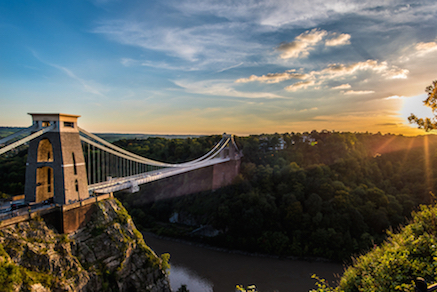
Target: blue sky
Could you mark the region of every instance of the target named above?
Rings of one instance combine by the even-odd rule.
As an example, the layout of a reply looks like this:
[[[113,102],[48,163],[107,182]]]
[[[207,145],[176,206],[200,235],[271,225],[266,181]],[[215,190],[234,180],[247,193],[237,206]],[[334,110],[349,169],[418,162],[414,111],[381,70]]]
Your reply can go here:
[[[428,115],[421,102],[425,97],[424,90],[437,76],[437,1],[339,1],[323,0],[295,1],[251,0],[229,1],[224,0],[134,1],[101,0],[87,1],[1,1],[0,6],[0,126],[25,126],[31,124],[29,112],[58,112],[81,115],[80,126],[90,131],[175,134],[210,134],[226,132],[241,135],[264,133],[322,130],[416,134],[423,133],[408,125],[406,118],[411,112]]]

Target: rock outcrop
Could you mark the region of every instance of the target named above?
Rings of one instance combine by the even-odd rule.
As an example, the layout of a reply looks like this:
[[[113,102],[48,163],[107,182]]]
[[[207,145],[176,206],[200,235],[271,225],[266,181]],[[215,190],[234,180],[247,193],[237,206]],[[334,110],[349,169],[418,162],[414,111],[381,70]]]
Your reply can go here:
[[[114,199],[98,202],[91,221],[83,228],[69,235],[59,233],[44,222],[41,218],[7,227],[0,231],[0,283],[4,283],[4,287],[0,287],[0,291],[115,291],[124,292],[130,291],[171,292],[167,275],[165,271],[168,266],[168,255],[158,257],[145,243],[141,234],[135,227],[129,215],[122,205]]]

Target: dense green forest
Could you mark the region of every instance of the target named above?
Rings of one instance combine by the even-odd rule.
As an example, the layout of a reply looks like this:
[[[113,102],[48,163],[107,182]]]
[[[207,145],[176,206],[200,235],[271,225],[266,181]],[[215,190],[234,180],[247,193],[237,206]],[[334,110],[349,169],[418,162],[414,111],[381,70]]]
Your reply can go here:
[[[290,256],[313,256],[347,261],[351,255],[363,252],[383,241],[386,236],[385,230],[396,227],[406,222],[411,212],[421,204],[431,203],[435,190],[436,136],[410,137],[363,133],[314,132],[309,133],[261,135],[237,138],[237,143],[243,150],[244,155],[240,176],[236,178],[233,185],[213,192],[205,192],[130,209],[131,214],[142,227],[162,234],[188,237],[190,229],[179,228],[175,225],[164,224],[175,213],[194,228],[203,225],[211,226],[220,232],[216,237],[202,239],[207,242],[229,248]],[[194,139],[190,141],[159,141],[161,150],[154,158],[172,162],[178,162],[173,155],[174,151],[167,151],[170,143],[177,143],[175,149],[186,147],[188,143],[196,144],[198,149],[212,144],[202,144]],[[132,151],[145,155],[151,148],[151,141],[123,141],[122,145]],[[120,196],[128,208],[135,194],[125,194]],[[209,137],[204,137],[202,141],[208,141]]]
[[[189,137],[185,139],[178,138],[174,139],[168,139],[160,137],[151,137],[147,139],[124,139],[114,142],[114,144],[144,157],[156,160],[173,163],[178,163],[191,160],[202,156],[214,147],[217,142],[222,138],[218,135],[214,135],[212,136],[205,136],[193,138]]]
[[[0,156],[0,198],[6,198],[15,195],[24,194],[25,173],[27,156],[27,147],[14,153],[8,153]]]
[[[14,195],[23,194],[24,190],[25,173],[27,154],[27,146],[22,146],[17,149],[15,149],[0,156],[0,198],[6,198]],[[0,139],[6,137],[15,133],[23,129],[19,127],[0,127]],[[0,147],[4,145],[0,145]]]

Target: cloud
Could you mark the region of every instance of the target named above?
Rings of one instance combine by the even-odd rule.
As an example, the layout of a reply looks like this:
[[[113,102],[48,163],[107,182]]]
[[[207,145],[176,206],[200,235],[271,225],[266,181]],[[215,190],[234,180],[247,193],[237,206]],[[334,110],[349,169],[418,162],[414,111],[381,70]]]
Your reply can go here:
[[[189,16],[206,14],[224,18],[230,21],[247,22],[252,22],[258,25],[275,28],[278,27],[314,27],[321,23],[325,23],[327,19],[332,20],[337,18],[342,15],[355,15],[358,17],[370,17],[375,19],[383,16],[385,21],[394,22],[405,22],[406,19],[411,22],[419,22],[423,21],[423,14],[431,11],[435,11],[435,3],[432,1],[422,1],[413,5],[399,3],[399,1],[393,0],[389,0],[382,2],[379,0],[369,0],[365,1],[355,0],[342,1],[330,0],[313,0],[301,1],[279,0],[274,1],[264,0],[242,0],[238,1],[228,0],[216,1],[218,0],[193,0],[179,1],[175,0],[170,2],[173,8],[177,9],[185,14]]]
[[[375,93],[375,91],[367,90],[369,91],[358,91],[350,90],[343,93],[346,95],[362,95]]]
[[[40,57],[35,51],[31,50],[31,51],[35,58],[39,60],[41,62],[47,65],[57,69],[63,72],[68,76],[74,80],[75,80],[81,84],[86,92],[87,92],[98,95],[103,97],[107,97],[100,91],[102,90],[97,89],[98,85],[94,84],[94,82],[90,80],[89,81],[79,77],[75,74],[69,69],[65,67],[55,64],[48,62],[47,62]]]
[[[241,78],[236,80],[235,82],[238,83],[244,83],[257,81],[265,83],[279,83],[279,82],[291,79],[306,79],[310,76],[307,74],[295,73],[294,70],[287,70],[286,72],[280,73],[269,73],[265,75],[260,76],[252,75],[248,78]]]
[[[241,62],[238,64],[232,65],[228,67],[224,68],[221,69],[216,72],[223,72],[231,69],[236,68],[244,64],[245,63]]]
[[[318,110],[318,108],[317,107],[314,107],[310,108],[305,108],[297,111],[300,112],[305,112]]]
[[[435,42],[430,42],[424,43],[426,42],[419,42],[415,47],[416,50],[418,51],[419,55],[425,55],[425,54],[433,52],[437,50],[437,43]]]
[[[123,44],[141,47],[142,48],[168,52],[172,55],[192,61],[195,60],[202,49],[202,43],[204,43],[207,36],[202,36],[194,41],[192,38],[193,29],[171,28],[158,27],[153,30],[144,23],[133,21],[123,21],[109,21],[102,24],[93,31],[97,33],[103,34],[114,40]]]
[[[243,98],[253,99],[260,98],[265,98],[269,99],[278,98],[284,98],[281,96],[273,93],[265,92],[246,92],[238,91],[231,87],[232,83],[227,82],[222,80],[212,80],[192,82],[187,80],[175,80],[174,83],[178,86],[184,88],[184,90],[190,93],[209,95],[216,96],[223,96]]]
[[[402,123],[383,123],[379,124],[374,124],[377,126],[382,126],[393,127],[397,127],[402,126]]]
[[[285,87],[285,90],[290,91],[296,91],[300,89],[305,89],[310,86],[314,85],[316,83],[312,80],[308,80],[310,81],[304,81],[298,82],[289,86]]]
[[[372,70],[378,72],[384,71],[387,67],[387,63],[383,62],[379,63],[375,60],[366,60],[368,61],[353,63],[348,65],[342,64],[331,64],[326,68],[318,72],[313,72],[313,74],[326,76],[330,78],[353,74],[358,71],[367,70]]]
[[[314,30],[304,32],[295,38],[295,40],[289,43],[283,43],[278,46],[277,50],[281,52],[280,57],[283,59],[296,58],[301,57],[305,57],[309,55],[309,52],[312,48],[314,46],[321,41],[323,37],[327,35],[327,33],[325,30],[313,29]]]
[[[350,44],[350,40],[351,36],[348,34],[343,34],[345,33],[339,34],[335,33],[331,35],[333,36],[332,37],[325,41],[325,45],[328,46],[338,46],[343,45]]]
[[[351,88],[351,85],[347,84],[343,84],[335,87],[330,88],[334,90],[337,89],[346,89]]]
[[[279,73],[271,73],[261,76],[251,75],[250,77],[237,79],[235,83],[244,83],[257,81],[264,83],[277,83],[291,79],[296,79],[305,80],[302,82],[298,82],[285,88],[288,91],[296,91],[300,89],[304,89],[314,85],[320,85],[324,82],[331,80],[341,79],[347,77],[355,77],[358,73],[368,71],[377,73],[389,79],[394,79],[407,78],[409,71],[406,69],[402,69],[395,66],[389,66],[387,62],[379,62],[375,60],[369,60],[362,62],[358,62],[350,64],[331,64],[319,71],[312,71],[308,73],[296,73],[294,69]],[[346,89],[351,88],[351,84],[343,84],[332,88],[333,89]],[[351,90],[345,94],[363,94],[374,93],[368,91],[356,92]]]
[[[168,70],[183,71],[195,71],[199,70],[202,65],[200,64],[193,64],[192,66],[188,65],[173,65],[169,63],[165,62],[158,62],[146,60],[138,63],[142,66],[155,68]]]
[[[388,79],[407,79],[407,76],[409,72],[409,70],[405,69],[401,69],[394,66],[386,73],[383,75],[388,77]]]
[[[281,52],[280,56],[282,59],[286,59],[303,57],[307,57],[310,51],[314,49],[315,46],[322,42],[323,38],[327,36],[328,32],[324,30],[315,28],[316,29],[309,30],[297,36],[294,41],[287,43],[285,42],[280,44],[276,49],[277,51]],[[325,42],[325,46],[337,46],[350,44],[351,35],[343,33],[341,34],[335,33],[331,33],[329,38]]]
[[[405,98],[395,95],[394,96],[390,96],[383,99],[387,100],[396,100],[403,99]]]
[[[247,56],[266,51],[266,47],[255,40],[250,38],[245,24],[231,23],[205,23],[189,26],[156,26],[152,25],[145,20],[108,20],[100,23],[92,32],[101,34],[114,41],[122,44],[137,47],[147,51],[151,50],[163,53],[168,56],[176,58],[173,63],[178,62],[184,65],[189,64],[187,70],[212,68],[212,64],[217,70],[234,66],[243,62]]]
[[[410,72],[406,69],[401,69],[395,66],[389,67],[387,61],[379,62],[375,60],[366,60],[368,61],[353,63],[348,65],[342,64],[331,64],[326,68],[318,72],[312,72],[313,75],[318,75],[325,79],[331,79],[347,75],[351,75],[359,71],[364,71],[368,70],[373,71],[385,76],[389,79],[407,78],[407,74]]]
[[[121,61],[120,61],[123,66],[128,67],[135,65],[139,63],[138,61],[130,58],[122,58]]]

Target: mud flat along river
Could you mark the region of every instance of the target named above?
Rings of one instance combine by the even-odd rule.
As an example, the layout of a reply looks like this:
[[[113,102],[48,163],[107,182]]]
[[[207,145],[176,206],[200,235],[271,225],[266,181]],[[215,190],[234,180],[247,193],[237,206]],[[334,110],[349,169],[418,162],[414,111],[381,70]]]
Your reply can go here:
[[[344,269],[343,265],[337,263],[283,259],[269,257],[248,255],[213,249],[182,242],[159,238],[149,234],[144,234],[145,241],[157,254],[171,253],[170,265],[171,263],[170,280],[172,288],[175,292],[182,284],[186,284],[189,292],[234,292],[237,284],[246,286],[255,284],[259,292],[303,292],[315,288],[315,280],[310,277],[314,274],[326,279],[331,283],[337,280],[336,275],[341,275]]]

